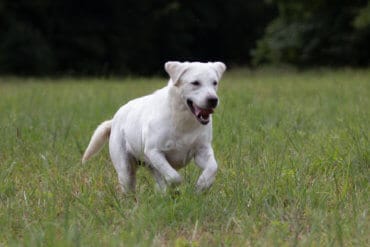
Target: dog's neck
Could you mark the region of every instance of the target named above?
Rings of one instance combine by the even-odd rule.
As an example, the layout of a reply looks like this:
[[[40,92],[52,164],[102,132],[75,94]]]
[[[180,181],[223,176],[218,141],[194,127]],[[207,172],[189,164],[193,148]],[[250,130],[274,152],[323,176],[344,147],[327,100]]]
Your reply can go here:
[[[185,102],[181,95],[179,88],[170,84],[168,86],[168,98],[171,115],[171,120],[174,126],[174,127],[177,131],[186,132],[193,131],[199,128],[202,128],[203,126],[199,124],[199,123],[195,118],[188,108],[188,107]]]

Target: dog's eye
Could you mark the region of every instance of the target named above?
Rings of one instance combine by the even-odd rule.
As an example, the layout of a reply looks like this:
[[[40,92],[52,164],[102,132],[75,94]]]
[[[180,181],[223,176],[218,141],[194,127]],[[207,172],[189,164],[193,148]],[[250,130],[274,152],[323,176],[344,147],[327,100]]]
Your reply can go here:
[[[215,86],[217,86],[218,82],[217,84],[217,81],[214,81],[213,84]]]
[[[200,82],[199,81],[195,81],[191,83],[192,85],[196,86],[200,86]]]

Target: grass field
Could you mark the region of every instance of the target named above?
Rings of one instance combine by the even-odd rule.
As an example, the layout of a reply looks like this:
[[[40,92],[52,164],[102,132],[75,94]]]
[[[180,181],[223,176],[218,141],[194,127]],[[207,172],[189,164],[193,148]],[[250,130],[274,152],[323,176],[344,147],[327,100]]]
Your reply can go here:
[[[80,164],[81,155],[95,127],[104,120],[112,117],[118,107],[133,98],[149,93],[167,83],[161,78],[94,79],[34,79],[0,78],[0,246],[270,246],[370,246],[369,192],[370,170],[370,70],[318,70],[303,72],[278,70],[240,71],[227,72],[220,86],[221,104],[214,116],[214,148],[220,169],[213,187],[208,193],[200,195],[194,193],[194,185],[200,172],[193,164],[181,171],[185,182],[179,187],[180,195],[155,193],[153,179],[145,169],[139,169],[136,199],[124,197],[118,189],[116,175],[106,149],[85,165]]]

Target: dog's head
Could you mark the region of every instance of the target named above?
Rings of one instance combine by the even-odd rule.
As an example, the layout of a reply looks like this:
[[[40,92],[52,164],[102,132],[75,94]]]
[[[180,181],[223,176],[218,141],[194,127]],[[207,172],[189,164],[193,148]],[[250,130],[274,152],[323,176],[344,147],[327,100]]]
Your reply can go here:
[[[210,62],[206,63],[194,62],[175,62],[172,61],[165,63],[165,69],[171,78],[170,82],[173,86],[177,87],[184,102],[188,107],[190,112],[194,115],[199,122],[204,125],[208,124],[210,120],[210,116],[218,104],[217,88],[220,80],[226,68],[226,66],[221,62]]]

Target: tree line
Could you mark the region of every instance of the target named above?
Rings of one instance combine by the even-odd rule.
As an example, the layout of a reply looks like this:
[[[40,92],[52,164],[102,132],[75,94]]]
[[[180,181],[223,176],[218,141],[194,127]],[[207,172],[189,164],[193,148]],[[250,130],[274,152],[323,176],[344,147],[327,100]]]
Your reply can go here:
[[[103,1],[89,0],[0,0],[0,74],[35,75],[59,75],[68,74],[87,75],[116,74],[120,75],[135,74],[148,75],[158,73],[163,70],[163,63],[168,60],[221,60],[230,65],[258,65],[264,63],[289,63],[301,65],[341,65],[364,66],[369,65],[370,49],[370,0],[314,0],[310,1],[276,0],[263,1],[253,0],[200,0],[196,1],[164,0],[109,0]]]

